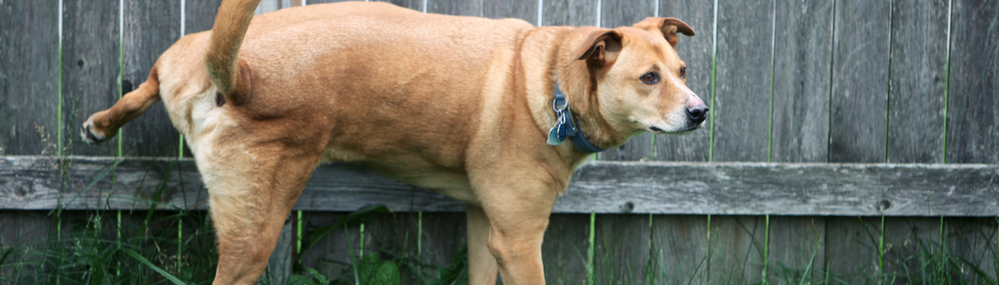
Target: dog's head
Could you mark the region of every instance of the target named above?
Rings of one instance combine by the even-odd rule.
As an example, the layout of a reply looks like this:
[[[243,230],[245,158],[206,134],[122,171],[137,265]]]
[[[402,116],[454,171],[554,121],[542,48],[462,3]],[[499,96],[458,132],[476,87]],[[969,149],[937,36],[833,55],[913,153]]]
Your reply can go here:
[[[585,39],[570,54],[570,61],[565,69],[566,83],[576,89],[577,99],[582,108],[597,112],[610,127],[629,136],[645,131],[656,133],[681,133],[698,129],[706,117],[708,109],[702,100],[686,86],[687,65],[678,55],[674,48],[679,42],[678,32],[690,36],[695,32],[683,21],[673,18],[650,17],[632,26],[613,29],[590,29]]]

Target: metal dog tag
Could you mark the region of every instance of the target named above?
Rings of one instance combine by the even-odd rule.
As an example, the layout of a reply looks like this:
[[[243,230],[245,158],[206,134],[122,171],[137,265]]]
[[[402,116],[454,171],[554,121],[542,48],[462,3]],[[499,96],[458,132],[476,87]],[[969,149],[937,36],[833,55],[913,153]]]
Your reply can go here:
[[[548,136],[547,144],[550,145],[554,146],[561,145],[563,141],[559,139],[558,132],[558,125],[557,125],[551,129]]]

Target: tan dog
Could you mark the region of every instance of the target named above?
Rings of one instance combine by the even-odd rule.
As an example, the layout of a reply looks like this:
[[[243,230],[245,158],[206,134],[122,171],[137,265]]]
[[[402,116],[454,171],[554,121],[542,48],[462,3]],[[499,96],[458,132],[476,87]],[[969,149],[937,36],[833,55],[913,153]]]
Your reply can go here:
[[[185,135],[210,194],[211,217],[217,231],[220,255],[215,284],[254,284],[264,271],[284,221],[315,167],[323,161],[361,162],[397,180],[450,196],[467,203],[470,284],[495,284],[497,269],[506,284],[544,284],[540,244],[556,197],[566,189],[574,169],[590,156],[574,143],[547,145],[550,131],[560,120],[552,105],[558,86],[570,105],[561,121],[572,121],[586,137],[582,140],[603,149],[618,146],[640,132],[686,132],[700,127],[708,108],[685,84],[685,64],[674,51],[678,32],[693,36],[690,26],[675,18],[648,18],[632,27],[611,28],[535,27],[521,20],[500,20],[425,14],[382,3],[345,3],[292,8],[253,17],[258,0],[227,0],[222,3],[213,31],[184,36],[159,58],[146,82],[125,96],[111,109],[94,114],[83,126],[83,137],[96,143],[113,137],[122,125],[142,114],[146,108],[162,98],[175,127]]]

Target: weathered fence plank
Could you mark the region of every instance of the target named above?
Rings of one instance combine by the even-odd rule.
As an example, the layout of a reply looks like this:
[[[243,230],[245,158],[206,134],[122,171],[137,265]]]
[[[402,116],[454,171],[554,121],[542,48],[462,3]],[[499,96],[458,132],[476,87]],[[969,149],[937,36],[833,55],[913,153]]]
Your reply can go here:
[[[0,155],[53,155],[57,153],[57,144],[59,93],[59,36],[60,24],[59,6],[57,1],[0,1],[0,125],[4,126],[0,136]]]
[[[421,0],[392,0],[388,1],[384,1],[384,2],[388,2],[399,6],[411,9],[418,11],[424,11],[424,7],[423,6],[424,2]],[[383,0],[378,0],[381,1]]]
[[[766,230],[764,218],[759,216],[712,216],[710,229],[712,234],[707,246],[712,247],[712,254],[708,256],[707,265],[708,284],[750,284],[759,283],[762,279]]]
[[[547,284],[583,284],[587,278],[588,259],[587,252],[589,244],[589,227],[590,215],[580,214],[554,214],[550,217],[548,227],[545,232],[542,248],[542,255]]]
[[[452,15],[471,16],[483,17],[483,4],[484,0],[428,0],[427,12],[433,13]]]
[[[716,90],[714,100],[714,107],[711,111],[714,115],[714,140],[713,161],[768,161],[769,146],[773,47],[774,1],[751,1],[747,2],[719,1],[716,78]]]
[[[650,258],[651,217],[644,215],[605,214],[596,216],[596,223],[593,270],[600,279],[595,279],[593,284],[641,284],[646,283],[647,266]]]
[[[161,54],[180,38],[181,16],[180,4],[174,1],[128,1],[124,8],[124,31],[122,88],[123,94],[136,88],[148,78],[149,72]],[[177,156],[179,152],[179,132],[175,131],[163,104],[154,104],[147,109],[144,114],[123,127],[118,140],[123,140],[122,155],[141,156],[161,156],[168,157]],[[110,108],[110,104],[103,108]]]
[[[999,165],[841,164],[691,163],[592,162],[581,166],[568,190],[559,199],[554,208],[555,213],[742,214],[885,216],[999,216],[999,201],[993,198],[999,195]],[[112,158],[73,157],[63,166],[54,158],[7,156],[0,160],[0,209],[52,209],[58,204],[67,209],[86,209],[100,206],[115,209],[147,208],[150,199],[160,196],[161,208],[204,208],[205,193],[193,162],[186,159],[128,159],[115,166]],[[353,211],[367,204],[383,204],[395,211],[429,211],[440,212],[463,211],[464,203],[390,180],[363,166],[352,164],[332,164],[318,167],[296,206],[295,210]],[[59,167],[67,167],[65,190]],[[110,187],[112,173],[115,179],[114,187]]]
[[[483,16],[489,18],[495,19],[512,18],[518,18],[534,25],[538,24],[538,0],[495,0],[491,1],[483,1]]]
[[[826,217],[826,223],[825,254],[827,262],[827,271],[836,274],[834,277],[848,284],[859,284],[864,283],[864,276],[872,276],[879,272],[877,255],[878,249],[878,242],[880,235],[880,218],[836,217]]]
[[[943,150],[945,117],[945,92],[947,80],[946,61],[947,54],[948,16],[949,12],[948,1],[942,0],[922,0],[915,3],[898,3],[892,6],[892,18],[891,44],[887,132],[887,161],[898,163],[943,163]]]
[[[121,43],[119,27],[120,7],[118,2],[106,1],[97,2],[82,0],[64,1],[62,70],[63,90],[62,120],[64,145],[68,146],[72,141],[72,148],[65,151],[70,154],[86,155],[114,156],[117,152],[117,140],[101,145],[87,145],[80,137],[80,125],[92,114],[110,107],[119,99],[119,76]]]
[[[859,1],[846,0],[836,2],[834,20],[833,65],[829,144],[829,162],[885,162],[886,119],[889,53],[890,23],[890,1]]]
[[[949,93],[946,162],[951,163],[999,163],[999,95],[999,31],[999,22],[995,21],[999,14],[999,5],[993,2],[955,0],[953,5],[951,49],[949,79]]]
[[[597,6],[598,0],[569,0],[565,1],[559,0],[544,0],[543,8],[542,24],[545,26],[561,26],[565,25],[578,26],[596,26],[598,22],[597,18],[599,7]]]
[[[832,15],[833,1],[777,1],[774,55],[773,110],[773,118],[771,152],[771,162],[824,162],[828,160],[829,126],[829,101],[832,48]]]
[[[656,2],[652,0],[641,0],[637,1],[629,0],[603,0],[601,3],[601,13],[600,26],[607,28],[615,28],[623,26],[630,26],[647,18],[655,16]],[[653,157],[653,135],[648,133],[644,133],[630,139],[628,142],[616,148],[609,149],[598,154],[599,160],[629,161],[640,160],[651,160]]]
[[[770,216],[769,237],[769,248],[767,279],[773,284],[780,284],[790,280],[816,280],[822,278],[826,264],[826,217],[810,217]]]
[[[715,20],[714,15],[714,0],[689,1],[669,0],[659,2],[659,17],[674,17],[682,20],[692,27],[696,34],[692,37],[681,35],[676,51],[679,56],[687,65],[687,86],[701,98],[710,107],[712,100],[712,88],[714,42],[715,38],[714,33]],[[708,118],[704,123],[701,129],[682,135],[657,135],[654,139],[654,160],[661,161],[708,161],[709,157],[712,117],[710,112]]]
[[[212,29],[219,5],[221,4],[221,0],[183,0],[186,1],[184,14],[185,22],[185,34],[191,34],[210,30]]]
[[[652,247],[654,259],[655,277],[662,282],[657,284],[707,284],[709,276],[707,258],[712,244],[708,242],[707,216],[655,215],[653,219]]]

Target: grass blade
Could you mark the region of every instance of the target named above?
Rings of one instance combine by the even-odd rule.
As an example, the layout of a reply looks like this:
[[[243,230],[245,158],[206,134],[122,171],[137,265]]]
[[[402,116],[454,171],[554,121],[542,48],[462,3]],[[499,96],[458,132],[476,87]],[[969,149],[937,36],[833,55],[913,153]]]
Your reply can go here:
[[[148,260],[132,250],[124,247],[121,251],[127,254],[134,258],[141,263],[160,274],[175,284],[185,285],[186,283],[157,266],[152,263]]]

